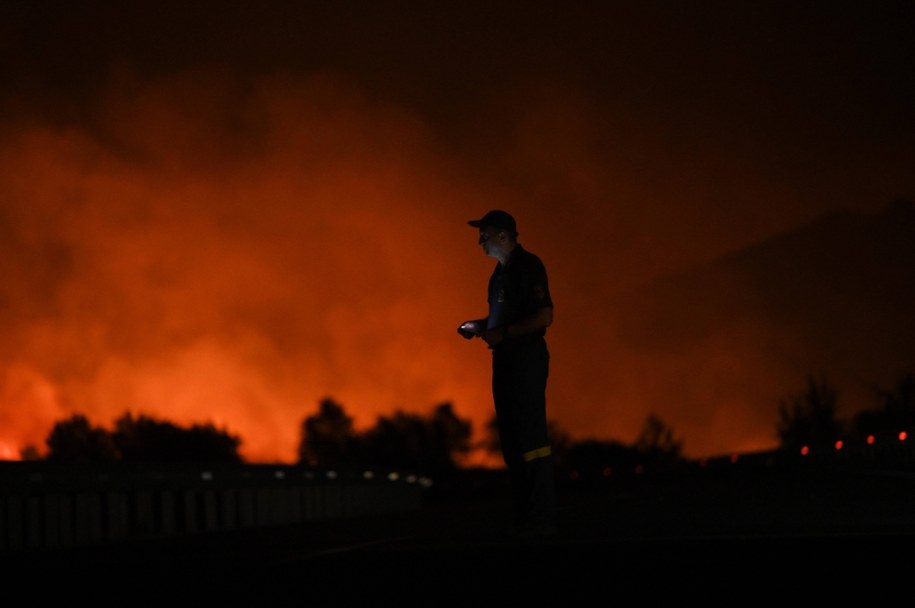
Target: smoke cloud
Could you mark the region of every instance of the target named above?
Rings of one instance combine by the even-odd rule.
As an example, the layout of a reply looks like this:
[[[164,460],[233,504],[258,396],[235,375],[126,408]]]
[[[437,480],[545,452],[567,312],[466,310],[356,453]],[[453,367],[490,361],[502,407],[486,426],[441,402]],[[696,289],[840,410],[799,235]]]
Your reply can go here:
[[[829,340],[767,314],[767,302],[742,295],[712,316],[699,301],[650,290],[655,282],[780,234],[836,208],[874,210],[913,191],[910,104],[891,87],[898,60],[881,45],[841,47],[829,21],[798,11],[789,19],[779,10],[666,13],[659,8],[558,12],[549,7],[530,12],[511,37],[518,11],[493,8],[485,28],[475,12],[403,13],[374,3],[363,16],[287,6],[257,18],[235,3],[167,4],[153,11],[102,3],[71,16],[11,7],[0,66],[13,76],[0,102],[0,456],[13,457],[27,443],[41,448],[53,423],[77,412],[104,426],[128,410],[186,424],[209,421],[243,437],[242,454],[251,461],[293,461],[302,420],[331,396],[364,428],[397,409],[423,413],[446,401],[479,432],[492,413],[487,349],[457,337],[457,324],[486,313],[485,284],[496,261],[483,255],[467,222],[494,208],[508,209],[518,220],[522,243],[547,263],[556,312],[548,337],[553,362],[548,390],[549,416],[572,436],[633,440],[649,414],[660,415],[694,456],[772,446],[778,398],[803,388],[806,373],[831,366]],[[759,288],[736,273],[718,286],[744,295]],[[835,14],[838,23],[875,24],[876,15]],[[95,45],[82,45],[95,22],[104,25]]]

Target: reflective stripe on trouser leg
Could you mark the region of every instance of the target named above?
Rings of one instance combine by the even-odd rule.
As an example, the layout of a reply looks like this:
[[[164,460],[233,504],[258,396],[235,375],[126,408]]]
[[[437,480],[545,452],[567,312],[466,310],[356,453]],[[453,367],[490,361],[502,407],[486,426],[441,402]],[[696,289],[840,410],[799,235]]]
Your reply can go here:
[[[526,462],[530,462],[537,459],[546,457],[551,455],[551,446],[544,446],[522,453],[522,459]]]

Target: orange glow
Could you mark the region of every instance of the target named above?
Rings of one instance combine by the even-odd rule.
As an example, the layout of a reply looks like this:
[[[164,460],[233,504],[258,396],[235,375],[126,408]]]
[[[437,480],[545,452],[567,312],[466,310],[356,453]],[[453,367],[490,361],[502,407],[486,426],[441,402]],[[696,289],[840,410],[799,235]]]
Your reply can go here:
[[[37,118],[0,121],[0,336],[0,459],[31,445],[41,453],[53,423],[80,412],[106,428],[127,411],[187,424],[209,422],[241,437],[241,454],[251,462],[294,462],[302,423],[326,396],[339,402],[361,431],[398,409],[425,414],[446,401],[481,434],[492,414],[489,353],[480,341],[464,342],[454,331],[459,322],[485,314],[485,287],[495,261],[482,255],[468,221],[493,208],[510,209],[518,218],[522,244],[544,258],[557,311],[548,335],[551,359],[547,415],[572,437],[634,441],[649,414],[657,415],[683,442],[683,455],[694,457],[771,449],[779,398],[803,385],[804,374],[836,353],[812,343],[803,319],[773,308],[775,300],[749,295],[736,307],[721,294],[760,294],[766,285],[721,261],[819,215],[819,200],[803,204],[795,193],[809,190],[762,179],[752,161],[720,150],[715,139],[671,148],[671,125],[632,118],[644,104],[603,106],[590,93],[553,82],[507,87],[446,129],[418,110],[336,71],[274,71],[247,77],[194,65],[147,77],[124,65],[113,72],[82,110],[92,124]],[[499,465],[499,458],[474,452],[464,464]],[[885,368],[873,351],[849,344],[856,359],[864,351],[877,371]],[[681,294],[709,299],[692,306]],[[860,207],[885,201],[844,201]],[[745,206],[734,207],[736,190]]]
[[[662,397],[658,362],[609,339],[616,330],[602,303],[619,299],[621,284],[594,285],[600,291],[584,296],[577,287],[586,267],[555,234],[573,229],[553,213],[525,204],[523,192],[508,192],[484,180],[464,181],[457,161],[440,156],[423,122],[394,108],[373,105],[347,83],[329,78],[262,80],[246,98],[232,102],[232,84],[212,74],[194,72],[151,83],[114,83],[98,112],[107,139],[81,129],[21,128],[0,140],[0,179],[17,239],[3,241],[0,260],[23,259],[27,265],[3,267],[5,358],[0,365],[0,440],[6,444],[42,449],[53,422],[81,412],[105,428],[129,410],[185,424],[211,422],[242,438],[241,453],[252,462],[289,462],[294,459],[302,420],[328,395],[340,403],[362,430],[398,408],[421,413],[447,401],[480,432],[492,413],[487,349],[459,339],[454,330],[459,321],[485,314],[485,285],[494,261],[482,255],[468,221],[490,208],[508,207],[518,216],[524,244],[545,258],[558,311],[549,337],[553,363],[548,394],[552,417],[574,437],[634,439],[654,403],[683,402],[685,409],[654,412],[684,437],[686,454],[721,452],[726,434],[744,450],[767,446],[771,416],[725,406],[695,423],[694,409],[709,401],[703,391],[685,400]],[[559,97],[531,108],[519,128],[554,137],[573,157],[589,130],[580,102]],[[604,275],[643,280],[632,268],[635,251],[615,250],[607,261],[593,260]],[[520,153],[542,175],[551,161],[534,142],[519,141]],[[599,188],[594,158],[577,158],[582,188]],[[601,233],[599,226],[620,219],[610,215],[578,216],[573,227]],[[712,368],[735,365],[720,349],[707,358]],[[475,453],[467,464],[491,464],[494,458]],[[609,379],[591,369],[596,362],[616,375]]]

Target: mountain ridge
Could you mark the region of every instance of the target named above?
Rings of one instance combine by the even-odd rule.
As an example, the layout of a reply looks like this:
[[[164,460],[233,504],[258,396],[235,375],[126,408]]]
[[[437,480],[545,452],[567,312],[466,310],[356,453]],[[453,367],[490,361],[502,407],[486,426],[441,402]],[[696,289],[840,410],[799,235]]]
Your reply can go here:
[[[734,444],[751,446],[772,445],[780,401],[806,390],[806,378],[815,377],[826,382],[836,391],[839,416],[877,407],[877,389],[893,389],[900,380],[915,373],[915,206],[909,201],[897,201],[874,213],[841,211],[683,271],[653,280],[619,300],[616,316],[618,345],[633,364],[638,386],[634,394],[675,429],[713,444],[726,434]]]

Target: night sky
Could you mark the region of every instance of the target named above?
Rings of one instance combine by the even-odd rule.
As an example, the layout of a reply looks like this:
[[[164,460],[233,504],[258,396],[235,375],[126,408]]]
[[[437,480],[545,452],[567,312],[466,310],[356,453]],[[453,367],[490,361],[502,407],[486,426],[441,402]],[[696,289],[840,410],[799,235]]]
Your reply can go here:
[[[521,243],[546,262],[556,313],[547,337],[552,356],[547,415],[574,438],[634,440],[650,413],[663,419],[693,457],[774,447],[779,400],[803,391],[811,373],[837,386],[842,413],[873,406],[872,390],[915,370],[915,263],[909,241],[915,186],[915,5],[909,2],[240,2],[46,2],[35,0],[0,4],[0,458],[15,458],[26,443],[43,448],[53,422],[79,412],[105,427],[127,410],[186,424],[210,421],[242,437],[242,454],[255,463],[293,461],[302,420],[331,396],[364,428],[397,409],[424,414],[447,401],[479,431],[492,412],[486,344],[459,338],[457,324],[486,314],[486,281],[493,267],[466,222],[498,207],[517,217]]]

